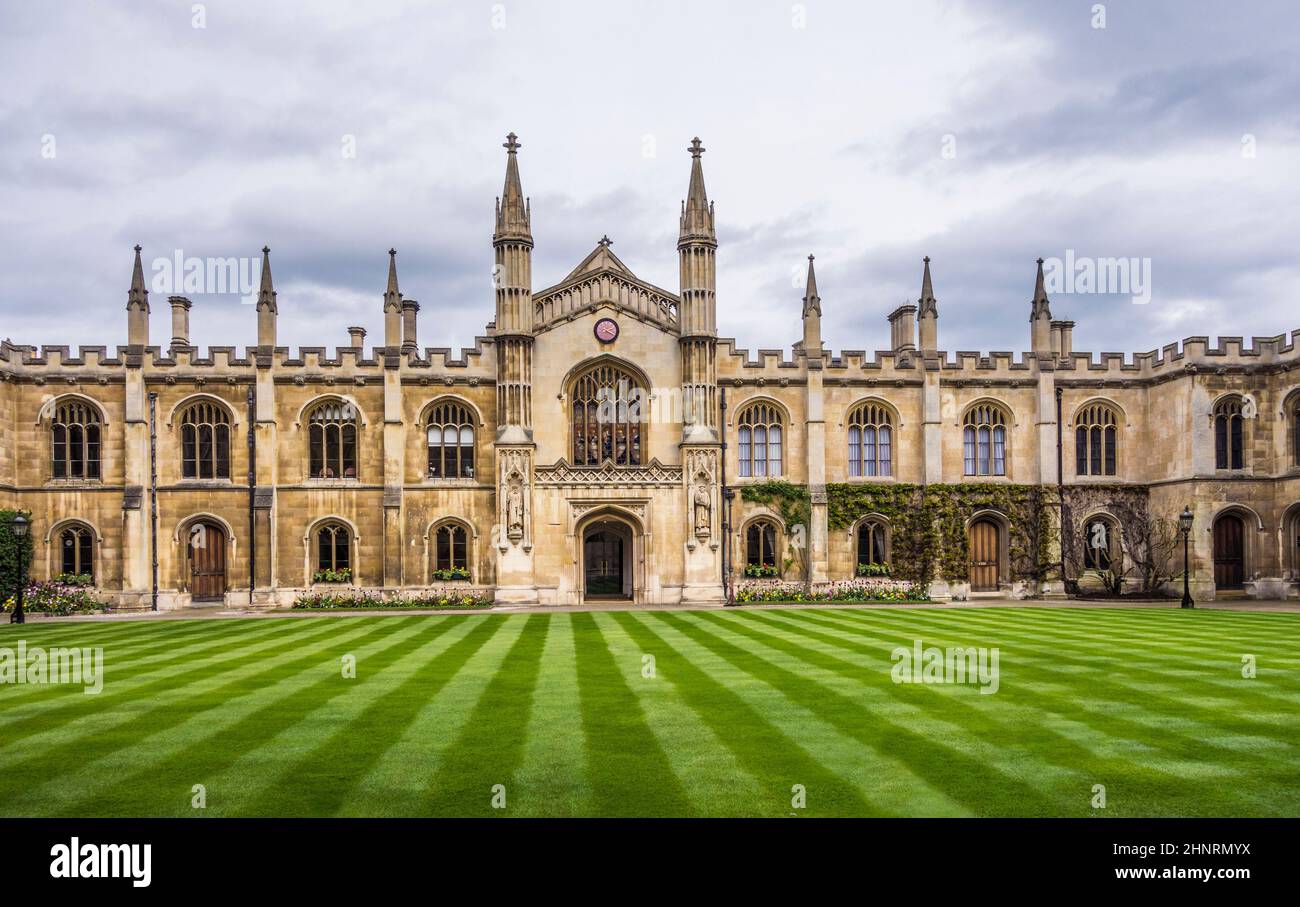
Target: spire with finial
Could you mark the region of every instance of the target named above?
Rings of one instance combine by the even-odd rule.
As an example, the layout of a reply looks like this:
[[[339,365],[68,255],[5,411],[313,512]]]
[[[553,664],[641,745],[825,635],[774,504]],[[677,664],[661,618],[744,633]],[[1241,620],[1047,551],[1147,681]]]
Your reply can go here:
[[[274,313],[279,311],[276,301],[276,293],[274,289],[269,254],[270,250],[268,246],[264,246],[262,250],[263,255],[260,279],[260,287],[256,307],[259,311],[265,309]]]
[[[1044,259],[1040,256],[1037,260],[1037,269],[1031,316],[1031,320],[1044,312],[1049,320],[1051,315],[1048,297],[1045,290]]]
[[[396,250],[392,247],[388,252],[390,258],[386,291],[383,296],[383,306],[385,329],[385,347],[395,352],[400,348],[402,341],[402,295],[399,290],[396,267]]]
[[[132,278],[128,296],[127,309],[140,308],[145,312],[149,312],[148,293],[144,278],[141,254],[142,248],[138,243],[134,248],[134,261]]]
[[[698,136],[692,140],[688,150],[692,158],[692,167],[687,197],[683,203],[680,224],[679,242],[691,239],[699,239],[716,240],[713,207],[708,199],[703,177],[701,156],[705,150]]]
[[[803,299],[803,317],[807,317],[812,311],[821,316],[820,296],[818,296],[814,264],[814,255],[809,253],[805,295]]]
[[[502,236],[511,234],[524,237],[531,237],[529,200],[523,194],[517,159],[517,151],[522,145],[517,140],[517,134],[510,132],[503,146],[507,151],[507,166],[502,196],[497,200],[496,213],[496,236]]]
[[[937,315],[937,302],[934,296],[930,267],[930,257],[926,255],[923,259],[924,264],[921,294],[918,300],[918,317],[924,317],[928,315]]]
[[[126,308],[128,315],[128,344],[133,347],[140,348],[148,346],[150,308],[148,300],[148,291],[146,287],[141,256],[142,247],[138,244],[134,246],[134,259],[133,270]]]

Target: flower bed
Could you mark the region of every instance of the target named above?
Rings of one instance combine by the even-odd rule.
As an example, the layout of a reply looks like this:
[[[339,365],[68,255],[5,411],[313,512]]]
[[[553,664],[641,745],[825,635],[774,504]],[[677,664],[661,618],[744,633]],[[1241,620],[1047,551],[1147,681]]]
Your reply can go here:
[[[104,610],[107,605],[81,582],[38,582],[29,583],[24,592],[24,611],[59,616],[88,613]],[[10,596],[0,607],[0,611],[8,613],[13,611],[16,605],[16,597]]]
[[[736,603],[768,603],[775,602],[800,603],[857,602],[929,602],[927,587],[902,581],[872,578],[817,584],[811,591],[805,584],[774,581],[741,581],[736,590]]]
[[[291,607],[297,610],[376,610],[431,609],[445,610],[489,608],[493,601],[491,593],[466,590],[435,590],[433,591],[386,597],[377,594],[361,592],[316,592],[300,595]]]

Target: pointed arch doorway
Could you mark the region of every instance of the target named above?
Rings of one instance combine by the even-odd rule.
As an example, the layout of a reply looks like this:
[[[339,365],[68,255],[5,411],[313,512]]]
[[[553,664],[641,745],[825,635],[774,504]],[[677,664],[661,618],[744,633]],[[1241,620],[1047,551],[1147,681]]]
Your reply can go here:
[[[598,519],[585,526],[582,535],[582,559],[581,572],[584,600],[632,600],[634,596],[634,542],[631,528],[620,520]]]

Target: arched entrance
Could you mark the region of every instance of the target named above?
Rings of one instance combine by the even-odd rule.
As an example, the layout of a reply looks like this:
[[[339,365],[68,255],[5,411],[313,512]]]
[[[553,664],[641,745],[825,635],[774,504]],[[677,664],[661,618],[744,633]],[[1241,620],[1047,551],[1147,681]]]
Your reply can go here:
[[[979,518],[972,522],[969,529],[969,545],[971,561],[970,572],[971,592],[995,591],[999,589],[1000,568],[1001,560],[1000,527],[991,518]]]
[[[1215,585],[1217,589],[1243,589],[1245,580],[1245,528],[1242,518],[1233,512],[1221,516],[1214,522],[1213,537],[1213,556]]]
[[[204,520],[191,524],[187,530],[186,547],[189,572],[189,587],[192,602],[223,601],[226,590],[226,557],[227,541],[224,529],[214,522]]]
[[[582,559],[581,572],[584,598],[600,600],[618,599],[631,600],[633,596],[634,551],[632,534],[629,525],[616,520],[598,520],[585,527],[582,536]]]

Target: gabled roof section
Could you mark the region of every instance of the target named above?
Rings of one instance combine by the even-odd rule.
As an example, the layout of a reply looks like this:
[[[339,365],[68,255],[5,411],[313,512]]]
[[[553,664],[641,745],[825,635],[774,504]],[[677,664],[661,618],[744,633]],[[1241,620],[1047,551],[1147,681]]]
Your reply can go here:
[[[551,324],[572,319],[582,313],[604,305],[613,306],[643,321],[650,322],[670,331],[678,330],[678,296],[638,278],[610,249],[611,242],[607,236],[601,239],[594,250],[558,284],[534,293],[535,327],[540,330]]]
[[[567,275],[562,283],[566,283],[582,274],[606,270],[621,274],[629,278],[637,279],[632,271],[613,253],[611,248],[612,242],[606,234],[597,244],[596,248],[576,267]]]

